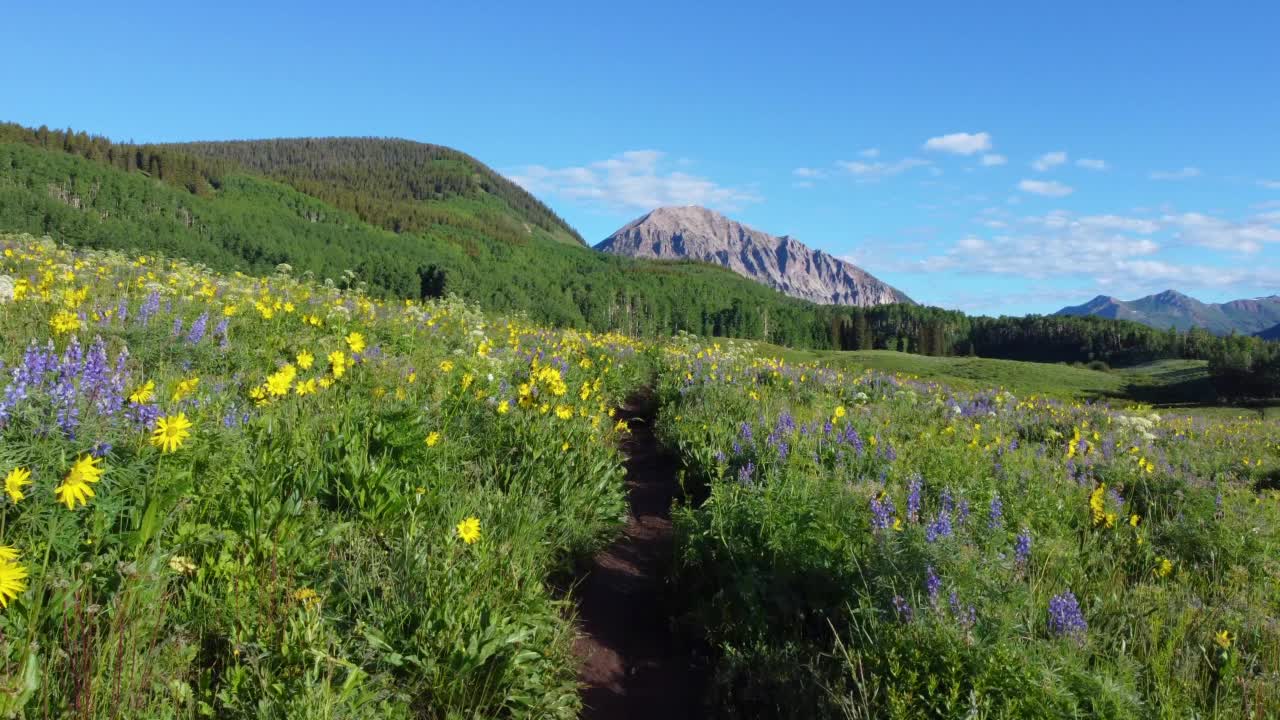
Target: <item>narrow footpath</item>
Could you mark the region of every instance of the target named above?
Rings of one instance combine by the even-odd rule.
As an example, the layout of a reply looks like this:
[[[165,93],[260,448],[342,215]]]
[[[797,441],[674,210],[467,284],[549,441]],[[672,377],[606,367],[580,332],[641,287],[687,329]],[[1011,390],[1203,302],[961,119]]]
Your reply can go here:
[[[674,720],[696,717],[702,678],[690,649],[677,638],[663,602],[663,585],[669,573],[673,549],[670,506],[679,493],[675,459],[661,453],[652,428],[656,405],[651,393],[642,391],[630,398],[621,413],[632,429],[623,446],[630,511],[621,537],[594,557],[575,589],[580,633],[574,649],[582,663],[580,679],[584,686],[582,719],[593,720],[636,718]]]

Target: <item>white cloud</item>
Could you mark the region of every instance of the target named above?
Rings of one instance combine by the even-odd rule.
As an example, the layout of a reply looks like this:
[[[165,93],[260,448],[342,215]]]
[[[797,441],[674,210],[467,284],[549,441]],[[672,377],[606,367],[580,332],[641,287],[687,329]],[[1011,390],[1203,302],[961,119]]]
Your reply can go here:
[[[1018,183],[1018,188],[1025,192],[1050,197],[1062,197],[1071,194],[1074,190],[1073,188],[1057,181],[1047,181],[1024,179]]]
[[[1271,219],[1264,215],[1241,223],[1192,212],[1166,216],[1162,219],[1167,225],[1176,229],[1175,236],[1189,243],[1209,248],[1246,254],[1259,252],[1264,244],[1280,243],[1280,227],[1276,227]]]
[[[894,162],[876,161],[871,162],[859,161],[839,161],[835,164],[845,171],[858,177],[864,181],[874,181],[887,177],[897,175],[917,167],[930,165],[929,161],[916,158],[909,157]]]
[[[1232,285],[1271,289],[1280,283],[1280,269],[1263,264],[1221,266],[1195,263],[1183,264],[1161,256],[1163,244],[1149,236],[1176,223],[1218,226],[1222,221],[1198,216],[1190,220],[1179,217],[1156,220],[1112,215],[1076,216],[1063,210],[1023,218],[1012,224],[988,223],[993,229],[991,236],[965,235],[942,252],[919,260],[905,260],[881,270],[991,274],[1034,279],[1089,278],[1097,287],[1114,288],[1112,292],[1136,295],[1174,285],[1180,288],[1219,288]]]
[[[666,153],[655,150],[631,150],[585,166],[560,168],[532,165],[507,173],[509,178],[533,194],[556,195],[570,200],[595,203],[617,209],[650,209],[661,206],[682,205],[701,205],[731,210],[762,200],[752,189],[723,186],[708,179],[680,171],[671,171],[663,168]]]
[[[981,159],[981,164],[984,166],[997,166],[1006,164],[1007,159],[1004,155],[998,154],[984,154]]]
[[[1076,160],[1076,165],[1082,168],[1098,171],[1106,171],[1109,167],[1105,160],[1092,158],[1081,158]]]
[[[1280,180],[1259,179],[1257,182],[1260,187],[1272,190],[1280,190]]]
[[[1149,174],[1149,178],[1153,180],[1181,180],[1193,178],[1200,175],[1200,169],[1188,166],[1175,171],[1153,171]]]
[[[1032,163],[1032,167],[1036,170],[1042,172],[1046,171],[1056,166],[1066,163],[1068,158],[1066,151],[1054,151],[1043,154]]]
[[[859,156],[866,158],[877,158],[880,154],[880,150],[877,148],[868,148],[858,152]]]
[[[959,132],[931,138],[927,140],[923,147],[927,150],[944,152],[962,155],[972,155],[976,153],[986,151],[992,148],[991,136],[987,132],[972,133]]]
[[[797,167],[792,172],[796,177],[805,178],[822,178],[826,177],[826,171],[821,169],[805,167]]]

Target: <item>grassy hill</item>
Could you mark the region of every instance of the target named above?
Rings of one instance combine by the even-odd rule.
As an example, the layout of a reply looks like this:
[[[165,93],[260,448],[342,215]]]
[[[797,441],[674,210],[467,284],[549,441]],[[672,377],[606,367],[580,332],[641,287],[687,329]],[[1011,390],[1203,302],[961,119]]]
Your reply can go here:
[[[263,273],[282,263],[344,285],[364,281],[372,293],[421,299],[457,293],[489,310],[522,312],[539,322],[571,327],[620,330],[634,334],[668,334],[683,330],[703,334],[751,334],[787,344],[819,345],[829,337],[829,326],[810,306],[719,268],[699,263],[661,263],[604,255],[584,246],[576,233],[534,198],[464,154],[441,147],[403,141],[356,139],[267,141],[158,146],[120,145],[81,133],[57,133],[0,125],[0,229],[45,234],[76,246],[139,250],[192,259],[216,269]]]

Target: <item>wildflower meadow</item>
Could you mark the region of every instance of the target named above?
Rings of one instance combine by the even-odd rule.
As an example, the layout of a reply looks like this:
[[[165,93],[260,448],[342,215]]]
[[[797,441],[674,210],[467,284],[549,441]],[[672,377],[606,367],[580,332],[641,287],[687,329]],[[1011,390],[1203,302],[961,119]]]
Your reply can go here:
[[[1280,425],[1259,419],[1212,419],[986,390],[972,393],[896,375],[772,358],[747,343],[711,343],[689,335],[658,341],[535,326],[519,317],[489,316],[460,300],[405,302],[369,295],[350,274],[335,281],[299,276],[283,264],[269,277],[217,274],[177,259],[63,248],[46,239],[6,234],[0,242],[0,442],[0,717],[81,718],[575,718],[581,710],[572,581],[575,565],[611,540],[626,516],[623,442],[632,431],[618,410],[628,396],[653,387],[658,441],[677,458],[688,499],[676,505],[674,563],[664,599],[682,634],[696,640],[709,674],[703,708],[708,717],[873,718],[1268,718],[1280,712]]]

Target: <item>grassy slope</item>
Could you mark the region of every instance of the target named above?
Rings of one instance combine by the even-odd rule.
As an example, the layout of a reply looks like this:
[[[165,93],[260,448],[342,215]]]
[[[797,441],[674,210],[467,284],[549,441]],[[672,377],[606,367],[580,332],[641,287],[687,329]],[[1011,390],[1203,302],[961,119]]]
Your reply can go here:
[[[1000,387],[1019,395],[1039,395],[1076,400],[1111,400],[1121,402],[1137,402],[1169,407],[1199,416],[1232,417],[1259,413],[1268,418],[1280,418],[1280,406],[1243,408],[1217,405],[1206,362],[1194,360],[1164,360],[1106,372],[1065,365],[970,357],[931,357],[879,350],[843,352],[809,351],[761,345],[761,353],[783,357],[792,362],[817,362],[856,369],[867,368],[912,376],[970,390]]]
[[[447,289],[494,311],[524,311],[535,321],[577,327],[618,328],[631,332],[709,331],[705,317],[734,306],[767,309],[778,328],[797,324],[784,318],[808,318],[812,307],[721,268],[703,264],[649,262],[601,254],[532,224],[518,242],[502,242],[464,224],[436,224],[421,232],[393,234],[280,182],[248,174],[228,174],[215,194],[197,196],[165,183],[76,156],[16,143],[0,143],[0,229],[45,234],[76,246],[159,252],[202,262],[216,269],[268,273],[279,263],[290,263],[298,272],[311,271],[319,278],[338,278],[351,268],[376,291],[392,295],[417,296],[420,267],[438,267],[448,274]],[[452,212],[464,217],[492,217],[506,206],[496,197],[453,197],[447,201]]]

